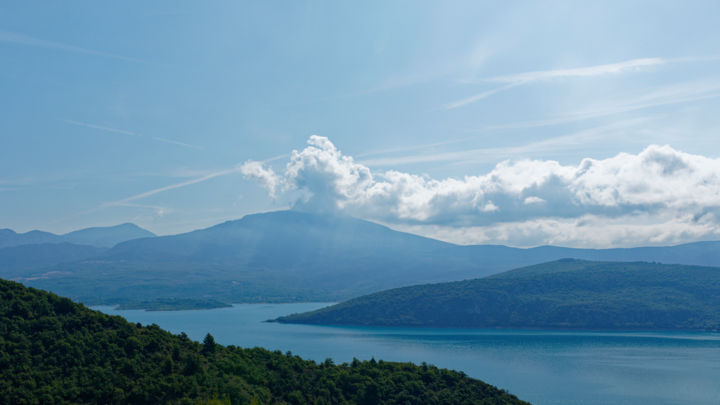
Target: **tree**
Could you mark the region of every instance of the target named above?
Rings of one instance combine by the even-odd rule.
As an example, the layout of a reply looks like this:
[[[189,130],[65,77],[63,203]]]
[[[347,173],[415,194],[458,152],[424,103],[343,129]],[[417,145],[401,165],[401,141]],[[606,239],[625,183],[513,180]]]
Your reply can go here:
[[[206,355],[214,353],[216,348],[216,344],[214,339],[212,335],[208,333],[203,340],[202,353]]]

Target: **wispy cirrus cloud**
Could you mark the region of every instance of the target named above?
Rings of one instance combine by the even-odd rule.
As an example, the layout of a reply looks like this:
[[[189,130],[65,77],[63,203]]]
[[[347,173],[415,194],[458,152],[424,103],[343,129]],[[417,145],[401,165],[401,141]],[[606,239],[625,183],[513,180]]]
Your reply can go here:
[[[122,199],[103,203],[99,208],[115,206],[133,206],[142,207],[146,205],[131,204],[135,201],[141,200],[164,192],[197,184],[219,177],[235,174],[248,172],[246,165],[237,165],[226,169],[210,171],[191,171],[181,170],[176,174],[183,177],[188,175],[195,176],[194,178],[145,191]],[[268,158],[257,163],[261,165],[287,157],[288,153]],[[156,206],[146,206],[153,208]]]
[[[488,125],[465,131],[477,134],[485,134],[500,131],[557,126],[672,105],[702,101],[720,97],[720,80],[702,80],[659,86],[633,96],[609,100],[597,103],[562,114],[538,120],[521,121],[510,123]],[[443,145],[464,142],[475,138],[479,135],[470,136],[422,145],[413,144],[409,146],[369,152],[357,155],[362,163],[372,166],[383,166],[433,162],[465,160],[484,161],[488,159],[509,158],[529,150],[537,151],[548,150],[548,146],[560,146],[587,140],[588,134],[599,132],[606,133],[610,130],[646,122],[646,117],[638,117],[596,126],[571,134],[558,136],[525,145],[494,148],[475,148],[456,151],[426,153],[421,150]]]
[[[162,142],[175,145],[184,147],[189,148],[201,150],[203,149],[202,147],[182,142],[170,139],[154,136],[150,137],[150,138],[156,141]]]
[[[133,195],[116,201],[104,203],[103,206],[113,206],[126,205],[131,202],[139,200],[158,194],[168,191],[204,182],[212,179],[218,177],[241,172],[241,167],[237,166],[229,169],[221,170],[209,173],[203,176],[180,182],[157,188]]]
[[[134,203],[127,202],[123,203],[116,203],[112,206],[119,206],[136,208],[140,208],[152,210],[157,217],[161,217],[173,211],[174,210],[170,208],[165,206],[158,205],[140,204]]]
[[[515,87],[536,82],[564,78],[591,77],[618,74],[642,70],[647,68],[666,64],[668,60],[661,58],[640,58],[614,63],[572,68],[533,71],[515,74],[498,76],[477,80],[464,80],[468,83],[496,83],[505,85],[500,87],[484,91],[468,97],[446,104],[444,108],[448,110],[459,108]]]
[[[92,208],[63,217],[49,223],[55,223],[62,222],[106,209],[116,207],[126,207],[147,209],[152,210],[156,217],[160,217],[170,213],[176,213],[178,210],[166,204],[164,205],[140,203],[138,201],[169,191],[183,188],[208,181],[212,179],[234,174],[238,174],[242,172],[242,167],[239,165],[226,169],[210,171],[203,170],[197,171],[179,170],[174,176],[184,177],[193,176],[193,178],[148,190],[117,200],[104,202]],[[279,157],[273,157],[262,162],[265,163],[278,159]]]
[[[64,122],[71,125],[77,126],[109,132],[125,135],[134,136],[141,136],[138,133],[131,131],[116,128],[94,124],[72,120],[65,120]]]
[[[522,157],[530,153],[556,152],[556,151],[569,148],[584,149],[598,139],[606,141],[615,134],[622,134],[626,130],[647,123],[650,119],[646,117],[640,117],[593,127],[563,135],[548,138],[519,145],[494,147],[474,148],[442,152],[410,154],[404,153],[399,156],[381,156],[362,159],[358,162],[370,166],[394,166],[420,163],[439,162],[471,163],[492,163],[501,160]],[[401,148],[394,151],[406,151]],[[468,138],[463,138],[460,142]]]
[[[21,33],[0,30],[0,42],[17,45],[41,48],[56,50],[114,59],[132,62],[144,62],[143,60],[136,58],[86,48],[42,39]]]
[[[661,58],[640,58],[616,63],[564,69],[544,70],[492,77],[481,80],[487,82],[507,83],[518,84],[561,78],[578,77],[587,77],[617,74],[635,71],[639,71],[652,66],[658,66],[668,63],[668,60]]]
[[[520,85],[522,83],[511,83],[504,86],[489,90],[481,92],[465,98],[447,104],[444,108],[448,110],[455,109],[478,101],[489,97],[495,94],[508,90],[512,88]]]
[[[72,120],[65,120],[65,123],[72,125],[108,132],[125,135],[136,137],[145,137],[141,134],[133,131],[100,125]],[[148,138],[156,141],[199,150],[203,149],[202,147],[170,139],[155,136],[151,136],[146,138]]]
[[[558,125],[609,116],[670,105],[688,103],[720,97],[720,81],[712,79],[699,81],[679,83],[648,89],[643,93],[632,97],[626,97],[594,104],[584,108],[564,114],[539,120],[525,121],[507,124],[491,125],[483,129],[502,129],[533,128]]]

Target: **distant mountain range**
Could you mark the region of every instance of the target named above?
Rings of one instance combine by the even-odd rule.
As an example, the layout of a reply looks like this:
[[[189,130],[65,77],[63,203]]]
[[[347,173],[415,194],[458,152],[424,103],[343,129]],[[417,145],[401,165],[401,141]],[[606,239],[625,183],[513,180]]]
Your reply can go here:
[[[435,327],[476,328],[563,328],[586,329],[669,329],[720,330],[720,268],[636,262],[593,262],[568,259],[519,269],[480,279],[434,284],[418,285],[379,292],[307,313],[290,315],[278,319],[278,322],[341,325]]]
[[[386,289],[408,285],[478,278],[514,268],[565,258],[605,261],[653,261],[667,263],[720,266],[720,242],[702,242],[669,247],[652,247],[621,249],[577,249],[546,246],[529,249],[521,249],[495,245],[460,246],[393,230],[381,225],[349,217],[322,215],[296,211],[279,211],[252,215],[204,229],[172,236],[134,239],[119,243],[106,251],[74,261],[64,260],[42,267],[32,267],[27,271],[0,267],[0,277],[5,276],[91,304],[128,304],[173,298],[243,302],[338,301]]]
[[[60,235],[42,231],[35,230],[24,233],[17,233],[10,229],[0,229],[0,248],[33,244],[68,243],[82,245],[86,245],[104,248],[112,247],[118,243],[133,239],[149,237],[155,237],[153,233],[131,223],[126,223],[121,225],[106,227],[96,227],[83,229]]]
[[[127,223],[115,226],[88,228],[61,235],[36,230],[25,233],[17,233],[9,229],[0,229],[0,274],[7,278],[15,278],[25,276],[30,272],[46,269],[50,269],[58,264],[76,262],[100,256],[109,248],[118,243],[137,238],[154,237],[154,234],[131,223]],[[47,275],[37,274],[31,277],[47,278]]]

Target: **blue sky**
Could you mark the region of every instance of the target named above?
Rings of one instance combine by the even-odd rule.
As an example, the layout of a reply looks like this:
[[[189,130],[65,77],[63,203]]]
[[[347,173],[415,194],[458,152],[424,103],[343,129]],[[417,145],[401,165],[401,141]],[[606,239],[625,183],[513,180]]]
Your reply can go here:
[[[338,210],[398,228],[460,243],[500,243],[518,246],[545,244],[598,247],[672,243],[719,238],[718,161],[720,154],[720,35],[718,2],[423,2],[134,2],[4,2],[0,8],[0,228],[64,232],[83,227],[133,222],[162,235],[192,230],[254,212],[298,206]],[[592,176],[584,176],[583,160],[594,159]]]

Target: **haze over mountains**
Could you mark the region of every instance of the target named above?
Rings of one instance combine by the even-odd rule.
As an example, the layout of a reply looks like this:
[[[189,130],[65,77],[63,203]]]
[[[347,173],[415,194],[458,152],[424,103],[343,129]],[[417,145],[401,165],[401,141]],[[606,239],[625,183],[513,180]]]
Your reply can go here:
[[[8,277],[91,304],[125,304],[171,298],[218,300],[224,302],[275,302],[343,300],[386,289],[418,284],[478,278],[515,268],[565,258],[606,261],[648,261],[711,266],[720,264],[720,242],[702,242],[670,247],[653,247],[622,249],[577,249],[546,246],[528,249],[521,249],[495,245],[461,246],[392,230],[384,226],[354,218],[295,211],[278,211],[251,215],[204,229],[177,235],[128,240],[106,250],[77,252],[78,246],[40,245],[0,249],[0,276]],[[91,241],[86,235],[100,232],[96,230],[78,233]],[[111,239],[106,236],[94,241]]]
[[[9,229],[0,229],[0,270],[4,277],[17,277],[25,274],[29,271],[50,267],[60,263],[75,262],[85,259],[99,256],[109,248],[118,243],[132,239],[156,236],[152,233],[131,223],[127,223],[115,226],[86,228],[61,235],[36,230],[24,233],[17,233]]]
[[[131,223],[125,223],[120,225],[105,227],[95,227],[83,229],[61,235],[57,235],[49,232],[35,230],[24,233],[17,233],[10,229],[0,229],[0,248],[23,245],[34,244],[59,243],[69,243],[106,248],[111,247],[118,243],[133,239],[148,237],[155,237],[153,233],[137,226]]]

